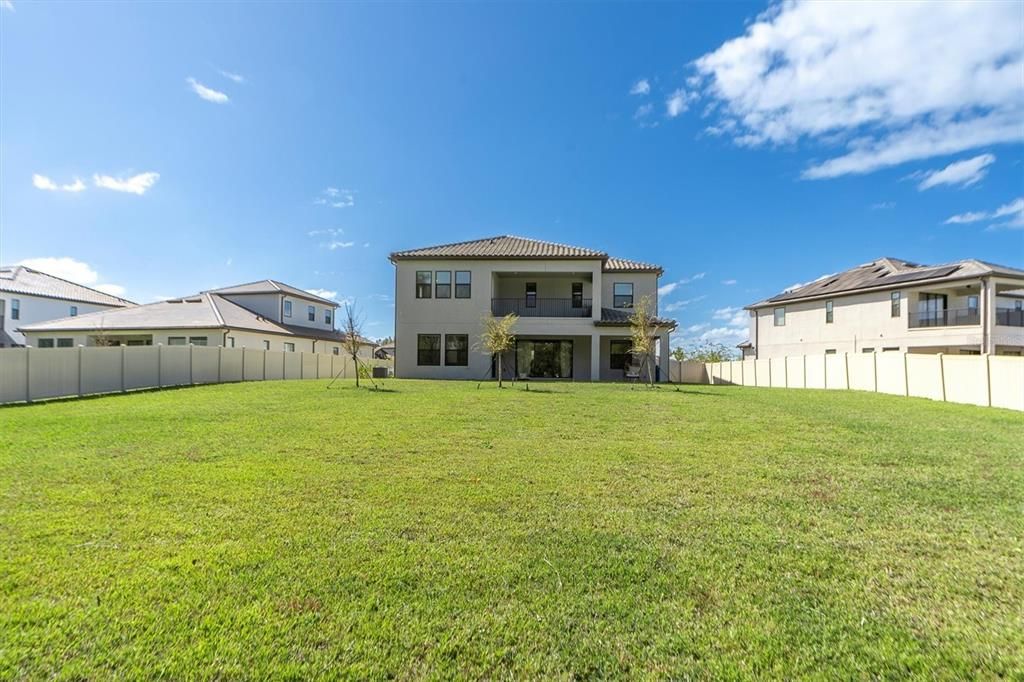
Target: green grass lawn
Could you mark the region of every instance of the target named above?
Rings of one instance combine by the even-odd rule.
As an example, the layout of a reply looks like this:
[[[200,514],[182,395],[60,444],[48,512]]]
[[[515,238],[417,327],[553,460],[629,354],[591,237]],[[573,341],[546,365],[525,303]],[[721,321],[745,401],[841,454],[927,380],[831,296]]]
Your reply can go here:
[[[390,393],[309,381],[225,385],[0,409],[0,678],[213,677],[764,677],[1021,677],[1024,673],[1024,415],[1005,411],[862,393],[698,386],[635,390],[623,385],[533,384],[530,391],[464,383],[389,381]]]

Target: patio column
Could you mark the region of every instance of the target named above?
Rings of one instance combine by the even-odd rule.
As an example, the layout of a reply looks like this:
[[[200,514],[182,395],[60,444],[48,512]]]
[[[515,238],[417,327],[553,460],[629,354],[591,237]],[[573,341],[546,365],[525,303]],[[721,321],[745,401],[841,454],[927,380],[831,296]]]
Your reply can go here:
[[[982,278],[979,303],[981,316],[983,342],[981,352],[991,354],[995,352],[995,341],[994,337],[995,327],[995,311],[996,305],[995,292],[996,288],[993,278]]]
[[[600,334],[591,334],[591,341],[590,374],[590,381],[598,381],[600,378],[600,369],[601,365],[600,356]]]
[[[670,344],[668,331],[663,331],[659,338],[659,349],[660,355],[659,359],[660,379],[663,383],[670,380]]]

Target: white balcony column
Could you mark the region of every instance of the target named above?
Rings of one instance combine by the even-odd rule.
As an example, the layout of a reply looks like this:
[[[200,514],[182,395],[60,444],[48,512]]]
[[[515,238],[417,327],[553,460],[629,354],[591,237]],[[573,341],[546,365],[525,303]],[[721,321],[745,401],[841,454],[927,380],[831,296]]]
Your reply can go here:
[[[595,333],[591,335],[590,379],[592,381],[600,381],[600,367],[601,369],[600,352],[601,347],[600,340],[601,338],[599,334]]]
[[[983,345],[981,351],[992,355],[995,351],[995,334],[996,286],[994,281],[991,277],[982,279],[980,291],[980,301]]]
[[[665,382],[670,381],[670,336],[668,331],[664,331],[660,334],[659,341],[659,347],[660,355],[659,359],[660,377],[660,381]]]
[[[603,279],[602,268],[603,266],[599,264],[592,271],[591,300],[592,300],[592,318],[595,320],[601,320],[602,296]]]

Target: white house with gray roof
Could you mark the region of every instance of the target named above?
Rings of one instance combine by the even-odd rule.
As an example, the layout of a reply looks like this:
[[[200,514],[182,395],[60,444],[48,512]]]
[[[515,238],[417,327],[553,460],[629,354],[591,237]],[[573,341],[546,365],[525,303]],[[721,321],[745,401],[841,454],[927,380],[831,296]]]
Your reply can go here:
[[[114,310],[133,305],[131,301],[24,266],[0,266],[0,348],[21,346],[25,345],[25,336],[18,328],[60,318],[79,316],[98,311]]]
[[[115,345],[194,345],[255,348],[266,350],[341,354],[345,335],[335,329],[337,303],[275,280],[270,279],[207,291],[191,296],[26,325],[20,328],[29,345],[36,347]],[[368,359],[372,357],[374,343],[366,339],[360,354]]]
[[[658,310],[658,280],[663,271],[660,266],[610,256],[603,251],[506,235],[490,238],[394,252],[389,257],[395,268],[396,377],[411,378],[481,379],[494,376],[496,362],[479,348],[484,317],[518,314],[516,350],[501,359],[506,378],[559,379],[585,381],[622,379],[632,364],[629,319],[635,303],[646,296],[656,317]],[[668,380],[670,333],[676,322],[659,318],[651,331],[658,338],[660,379]]]
[[[931,353],[1022,355],[1024,345],[1024,270],[968,259],[942,265],[922,265],[895,258],[883,258],[823,277],[745,307],[750,311],[750,338],[740,346],[745,357],[772,358],[798,355],[895,351]]]

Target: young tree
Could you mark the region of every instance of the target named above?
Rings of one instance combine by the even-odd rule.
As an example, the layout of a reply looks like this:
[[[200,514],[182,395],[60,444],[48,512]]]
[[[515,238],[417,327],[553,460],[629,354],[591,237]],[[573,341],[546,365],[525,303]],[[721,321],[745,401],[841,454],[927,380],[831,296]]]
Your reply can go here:
[[[651,312],[651,303],[649,297],[644,296],[634,305],[633,312],[629,319],[632,344],[630,351],[634,356],[639,356],[641,360],[641,369],[647,368],[649,386],[654,387],[654,372],[652,362],[654,354],[656,340],[661,331],[654,316]]]
[[[515,347],[515,337],[513,329],[519,318],[516,314],[510,313],[504,317],[498,318],[488,315],[483,317],[483,332],[481,336],[481,347],[484,353],[497,357],[497,364],[498,386],[502,387],[503,370],[502,365],[502,355]]]
[[[683,380],[683,371],[682,367],[687,355],[687,354],[683,347],[678,346],[671,351],[671,356],[678,364],[680,369],[679,378],[681,384]]]
[[[360,349],[362,338],[362,318],[358,313],[354,303],[345,302],[344,307],[343,332],[345,337],[342,344],[346,354],[352,358],[355,368],[356,387],[358,388],[360,384],[360,367],[358,354]]]
[[[712,363],[725,362],[734,359],[735,353],[728,347],[721,343],[705,342],[687,353],[688,359],[703,363]]]

